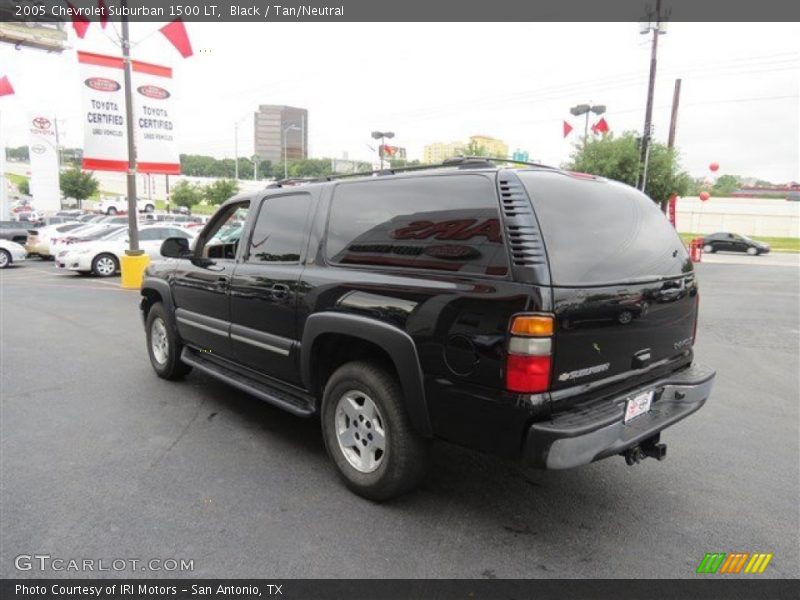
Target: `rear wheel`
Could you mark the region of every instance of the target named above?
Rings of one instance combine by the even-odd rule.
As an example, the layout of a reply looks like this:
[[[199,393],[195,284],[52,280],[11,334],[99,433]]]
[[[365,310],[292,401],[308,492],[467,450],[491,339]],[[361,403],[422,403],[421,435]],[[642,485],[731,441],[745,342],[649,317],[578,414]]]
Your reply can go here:
[[[118,211],[117,210],[115,207],[109,207],[106,212],[107,215],[116,215]]]
[[[704,252],[707,253],[713,253],[714,251],[714,249],[712,245],[708,244],[706,244],[703,249]]]
[[[153,304],[148,313],[146,323],[146,336],[148,352],[151,364],[157,375],[162,378],[170,380],[180,379],[191,371],[191,367],[180,360],[180,356],[183,346],[178,340],[174,330],[169,326],[163,306],[160,302]]]
[[[111,254],[105,253],[106,254],[101,254],[94,258],[92,262],[92,271],[96,276],[103,277],[109,277],[114,275],[119,269],[119,263],[117,257]]]
[[[147,204],[144,209],[145,214],[146,213],[150,213],[154,212],[155,208],[153,204]]]
[[[12,262],[12,258],[9,252],[4,249],[0,249],[0,269],[7,268]]]
[[[328,380],[323,397],[322,414],[323,435],[327,451],[345,484],[354,492],[368,499],[379,501],[396,497],[416,487],[424,477],[429,463],[430,441],[414,432],[403,405],[403,398],[399,383],[390,372],[372,363],[358,361],[344,364]]]

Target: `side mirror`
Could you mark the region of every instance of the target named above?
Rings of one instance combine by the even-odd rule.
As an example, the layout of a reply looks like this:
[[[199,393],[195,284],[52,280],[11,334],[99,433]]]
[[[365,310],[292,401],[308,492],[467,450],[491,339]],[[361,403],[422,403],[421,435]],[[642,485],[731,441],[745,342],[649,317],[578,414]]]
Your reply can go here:
[[[178,237],[171,237],[164,240],[160,249],[160,253],[163,257],[170,258],[190,258],[191,254],[191,251],[189,247],[189,242],[186,238]]]

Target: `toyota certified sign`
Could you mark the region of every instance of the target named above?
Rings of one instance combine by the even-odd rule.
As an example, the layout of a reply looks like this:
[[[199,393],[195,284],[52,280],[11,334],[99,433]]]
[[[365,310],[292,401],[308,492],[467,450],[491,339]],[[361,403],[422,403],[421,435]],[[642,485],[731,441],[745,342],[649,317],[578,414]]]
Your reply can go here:
[[[107,92],[117,92],[121,87],[119,83],[111,79],[103,77],[91,77],[84,81],[85,85],[93,90]]]
[[[51,126],[51,122],[49,119],[42,117],[37,117],[32,120],[34,127],[40,130],[49,130]]]
[[[137,90],[140,94],[153,99],[159,99],[159,100],[168,98],[171,95],[168,91],[160,87],[153,85],[144,85],[137,88]]]

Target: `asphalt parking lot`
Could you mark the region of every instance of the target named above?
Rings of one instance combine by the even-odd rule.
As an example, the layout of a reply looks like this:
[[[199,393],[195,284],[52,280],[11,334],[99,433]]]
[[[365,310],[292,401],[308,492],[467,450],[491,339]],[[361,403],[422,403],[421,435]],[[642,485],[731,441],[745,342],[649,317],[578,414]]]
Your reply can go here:
[[[148,362],[136,293],[119,289],[118,279],[100,280],[60,272],[38,260],[0,272],[2,403],[0,410],[0,577],[92,576],[88,573],[17,571],[13,563],[16,555],[42,553],[67,559],[161,558],[194,559],[192,573],[124,572],[123,576],[262,577],[449,577],[458,578],[549,577],[691,577],[706,552],[772,552],[775,556],[762,577],[800,577],[798,374],[800,370],[800,270],[796,266],[772,266],[752,257],[742,264],[712,262],[700,264],[701,318],[696,349],[698,360],[718,370],[713,396],[701,411],[662,435],[669,448],[668,460],[629,467],[619,457],[567,472],[528,472],[519,465],[440,443],[435,448],[435,466],[422,490],[381,506],[355,497],[340,484],[325,455],[317,421],[296,418],[196,372],[177,384],[156,378]]]

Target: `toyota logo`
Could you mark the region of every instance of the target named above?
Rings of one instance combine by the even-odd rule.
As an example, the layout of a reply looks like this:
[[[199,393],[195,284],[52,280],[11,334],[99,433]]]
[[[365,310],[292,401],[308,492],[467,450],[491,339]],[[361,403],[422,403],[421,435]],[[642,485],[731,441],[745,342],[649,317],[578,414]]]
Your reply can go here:
[[[42,117],[37,117],[32,120],[33,125],[38,129],[43,130],[50,129],[51,125],[51,121],[49,119]]]
[[[32,145],[31,150],[36,154],[42,154],[46,152],[46,147],[41,144],[37,144],[33,146]]]

